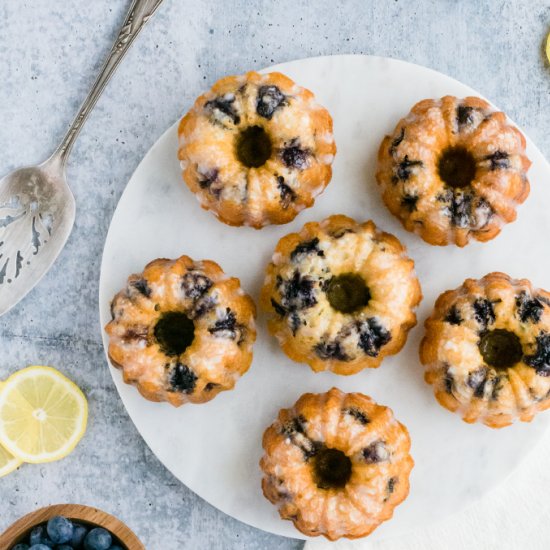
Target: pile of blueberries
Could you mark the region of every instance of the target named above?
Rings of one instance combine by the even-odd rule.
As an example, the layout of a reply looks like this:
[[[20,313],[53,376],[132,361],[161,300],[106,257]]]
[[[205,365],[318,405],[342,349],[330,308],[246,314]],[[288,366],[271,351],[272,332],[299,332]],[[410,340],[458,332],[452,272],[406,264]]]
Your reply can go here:
[[[73,550],[77,549],[82,550],[123,550],[122,546],[118,545],[113,539],[113,536],[107,530],[98,527],[90,529],[83,525],[76,523],[62,516],[55,516],[48,521],[47,524],[39,525],[32,529],[28,538],[28,542],[21,542],[15,545],[11,550]]]

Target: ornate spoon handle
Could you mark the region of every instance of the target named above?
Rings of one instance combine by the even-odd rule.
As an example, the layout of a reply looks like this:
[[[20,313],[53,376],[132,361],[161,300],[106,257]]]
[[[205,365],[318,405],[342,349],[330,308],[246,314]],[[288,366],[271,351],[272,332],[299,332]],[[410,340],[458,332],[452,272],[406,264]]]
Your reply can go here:
[[[116,40],[92,88],[71,125],[61,144],[52,156],[54,158],[64,165],[80,130],[114,72],[137,36],[145,24],[163,0],[133,0],[128,13]]]

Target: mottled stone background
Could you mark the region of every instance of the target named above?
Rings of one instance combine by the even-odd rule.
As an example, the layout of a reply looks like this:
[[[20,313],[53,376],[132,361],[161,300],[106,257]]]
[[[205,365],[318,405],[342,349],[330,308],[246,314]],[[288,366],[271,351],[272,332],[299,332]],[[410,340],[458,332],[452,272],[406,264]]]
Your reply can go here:
[[[399,58],[437,69],[471,85],[504,109],[550,158],[550,69],[543,56],[543,41],[550,28],[550,0],[345,0],[339,1],[253,0],[165,0],[110,84],[80,136],[69,163],[68,176],[78,207],[75,227],[66,248],[49,274],[15,309],[0,319],[0,378],[30,363],[52,364],[68,374],[87,392],[91,414],[88,432],[76,451],[64,461],[44,466],[26,466],[0,481],[0,532],[20,516],[40,506],[63,501],[93,504],[117,515],[135,529],[148,549],[301,549],[302,543],[272,536],[242,524],[215,510],[174,479],[148,450],[125,413],[107,369],[101,345],[97,302],[99,270],[103,244],[113,211],[129,177],[153,142],[191,103],[197,95],[219,77],[303,57],[344,53],[363,53]],[[0,5],[0,173],[42,160],[51,152],[87,92],[123,18],[128,2],[120,0],[33,0],[1,0]]]

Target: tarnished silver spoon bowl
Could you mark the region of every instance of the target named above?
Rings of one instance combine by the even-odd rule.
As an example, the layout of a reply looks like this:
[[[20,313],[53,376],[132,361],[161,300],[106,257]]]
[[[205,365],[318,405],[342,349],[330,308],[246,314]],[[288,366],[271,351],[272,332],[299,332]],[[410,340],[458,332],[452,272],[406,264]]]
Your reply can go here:
[[[71,231],[75,217],[75,200],[66,182],[63,162],[59,156],[55,156],[39,166],[19,169],[0,180],[0,314],[5,313],[30,291],[51,266],[64,246]]]
[[[116,40],[90,92],[79,111],[61,144],[50,158],[38,166],[22,168],[10,173],[0,180],[0,315],[4,314],[27,294],[50,268],[63,248],[71,232],[75,218],[75,200],[66,180],[65,173],[66,162],[78,133],[121,60],[144,25],[163,0],[133,0],[127,16]]]

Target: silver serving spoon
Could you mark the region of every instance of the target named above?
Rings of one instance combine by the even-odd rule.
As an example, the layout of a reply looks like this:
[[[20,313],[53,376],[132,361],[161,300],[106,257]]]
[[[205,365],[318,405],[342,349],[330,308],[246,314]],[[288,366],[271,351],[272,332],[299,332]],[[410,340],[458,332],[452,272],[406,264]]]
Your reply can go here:
[[[0,316],[21,300],[38,282],[49,269],[63,248],[71,232],[75,217],[75,200],[66,182],[65,167],[69,154],[82,126],[123,57],[144,25],[163,0],[133,0],[130,9],[116,41],[101,71],[61,144],[49,159],[37,166],[18,169],[0,180]]]

